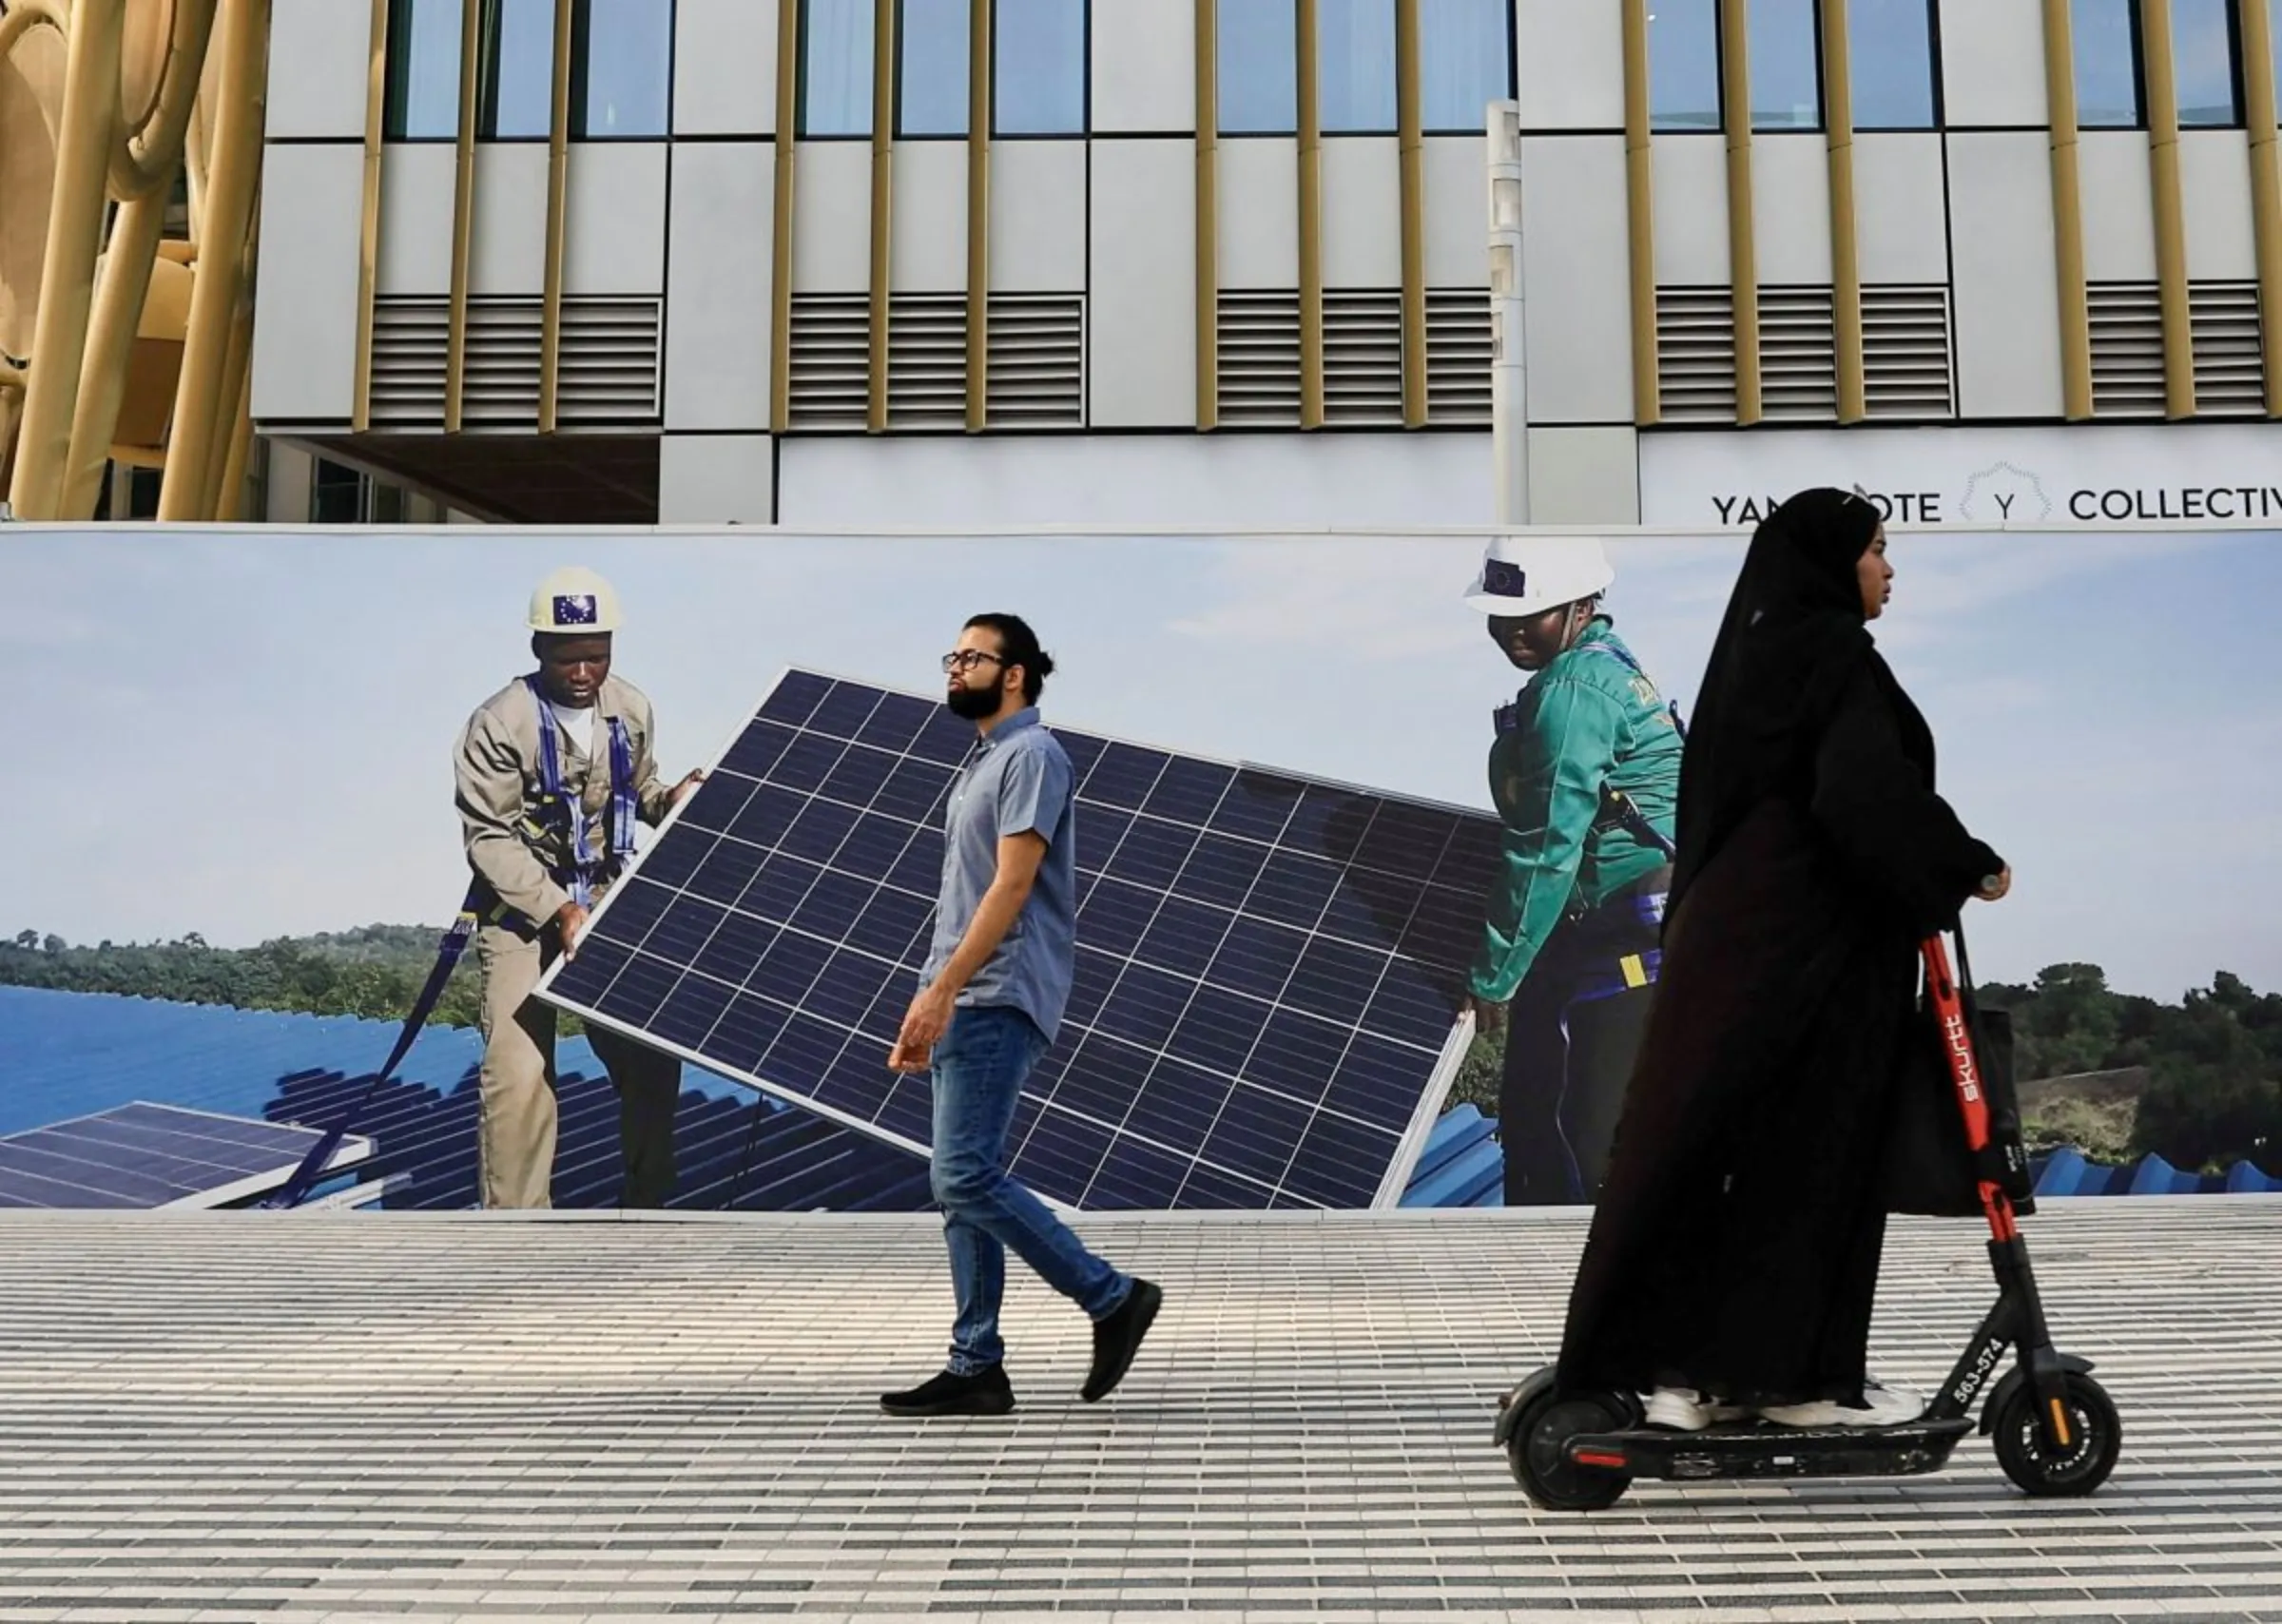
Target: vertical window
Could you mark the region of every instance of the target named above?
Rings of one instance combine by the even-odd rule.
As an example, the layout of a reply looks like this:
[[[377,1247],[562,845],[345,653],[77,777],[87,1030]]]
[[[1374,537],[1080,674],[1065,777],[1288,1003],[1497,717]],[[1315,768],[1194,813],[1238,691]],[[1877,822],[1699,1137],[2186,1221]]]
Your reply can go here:
[[[969,129],[970,0],[899,0],[898,134],[914,137],[964,137]]]
[[[1930,129],[1938,126],[1931,0],[1842,0],[1847,5],[1853,125],[1862,129]]]
[[[996,133],[1006,135],[1083,134],[1087,126],[1088,0],[996,0],[994,26],[993,121]]]
[[[457,133],[462,24],[460,0],[392,0],[389,23],[387,93],[384,128],[388,140],[454,139]]]
[[[2137,127],[2143,121],[2136,0],[2071,0],[2075,82],[2079,127]]]
[[[664,137],[668,131],[673,0],[581,0],[574,14],[572,122],[570,134],[578,139],[629,139]]]
[[[1325,132],[1390,133],[1397,129],[1397,94],[1394,0],[1317,0],[1317,89],[1319,127]]]
[[[1822,127],[1819,33],[1816,0],[1749,0],[1747,10],[1751,128],[1756,131],[1813,130]]]
[[[798,132],[804,137],[869,136],[872,126],[872,93],[874,71],[874,0],[799,0],[803,6]]]
[[[315,461],[312,479],[310,519],[317,524],[358,524],[364,520],[366,479],[355,470],[320,457]]]
[[[1226,133],[1290,134],[1296,130],[1296,12],[1293,0],[1219,0],[1217,10],[1218,129]]]
[[[1655,0],[1650,16],[1648,47],[1652,128],[1670,131],[1716,130],[1722,128],[1719,48],[1715,0]]]
[[[487,139],[547,139],[551,123],[554,16],[553,0],[484,0],[483,34],[485,69],[478,131]]]
[[[2236,9],[2232,0],[2171,0],[2176,85],[2179,122],[2185,127],[2229,127],[2244,123],[2238,66],[2240,59]]]
[[[1507,0],[1421,0],[1421,59],[1422,120],[1424,130],[1479,133],[1486,127],[1486,109],[1491,102],[1512,99],[1514,54],[1510,32],[1512,10]]]

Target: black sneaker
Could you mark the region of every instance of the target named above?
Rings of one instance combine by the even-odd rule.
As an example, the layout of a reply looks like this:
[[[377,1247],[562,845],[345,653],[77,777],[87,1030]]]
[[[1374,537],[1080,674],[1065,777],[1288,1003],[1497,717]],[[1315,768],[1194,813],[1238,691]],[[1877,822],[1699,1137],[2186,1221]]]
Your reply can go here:
[[[1015,1408],[1015,1398],[1002,1364],[994,1364],[964,1376],[945,1370],[914,1389],[880,1395],[880,1406],[886,1413],[901,1416],[1003,1415]]]
[[[1106,1397],[1125,1376],[1162,1303],[1162,1291],[1156,1285],[1136,1277],[1124,1302],[1109,1315],[1093,1323],[1093,1355],[1091,1370],[1080,1396],[1089,1402]]]

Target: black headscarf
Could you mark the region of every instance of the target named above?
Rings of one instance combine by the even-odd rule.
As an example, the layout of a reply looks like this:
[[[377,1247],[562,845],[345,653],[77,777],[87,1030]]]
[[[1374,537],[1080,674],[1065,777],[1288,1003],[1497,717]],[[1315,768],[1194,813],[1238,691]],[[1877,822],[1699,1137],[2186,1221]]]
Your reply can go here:
[[[1822,726],[1860,665],[1879,662],[1866,628],[1857,570],[1882,517],[1864,496],[1818,487],[1792,495],[1756,528],[1714,645],[1689,725],[1679,796],[1673,904],[1750,813],[1768,798],[1802,788]]]

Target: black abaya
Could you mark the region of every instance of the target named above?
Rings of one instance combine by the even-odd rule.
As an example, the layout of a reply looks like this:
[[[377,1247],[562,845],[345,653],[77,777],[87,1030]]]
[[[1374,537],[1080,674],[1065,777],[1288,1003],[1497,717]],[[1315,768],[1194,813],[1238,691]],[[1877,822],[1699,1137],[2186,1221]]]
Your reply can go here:
[[[1954,921],[1965,898],[2002,864],[1933,792],[1933,740],[1866,632],[1854,570],[1877,525],[1874,510],[1834,492],[1809,492],[1783,506],[1756,532],[1700,694],[1682,771],[1677,861],[1660,979],[1570,1305],[1558,1374],[1564,1387],[1643,1391],[1668,1385],[1747,1405],[1828,1400],[1860,1404],[1885,1218],[1876,1179],[1896,1062],[1915,996],[1917,941]]]

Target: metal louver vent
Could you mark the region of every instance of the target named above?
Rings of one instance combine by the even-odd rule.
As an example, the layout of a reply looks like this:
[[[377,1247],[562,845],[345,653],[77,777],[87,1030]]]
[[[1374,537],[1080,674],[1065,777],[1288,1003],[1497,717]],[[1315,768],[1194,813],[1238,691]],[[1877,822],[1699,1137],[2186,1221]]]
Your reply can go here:
[[[967,302],[964,294],[897,294],[890,298],[888,339],[888,423],[893,430],[958,430],[964,428],[967,380]]]
[[[1220,417],[1224,423],[1297,425],[1301,405],[1299,295],[1294,291],[1223,291],[1218,296],[1216,318],[1218,364],[1216,380]]]
[[[1733,422],[1736,414],[1735,350],[1732,298],[1727,287],[1659,287],[1656,291],[1657,372],[1660,419],[1670,422],[1703,421]]]
[[[2150,282],[2091,284],[2088,289],[2091,364],[2095,416],[2162,416],[2167,410],[2159,285]]]
[[[861,429],[866,426],[868,406],[869,298],[862,294],[795,294],[792,300],[789,364],[789,426],[795,429]]]
[[[1400,424],[1402,419],[1402,294],[1398,290],[1326,290],[1324,297],[1325,331],[1325,416],[1330,424]]]
[[[2264,416],[2263,335],[2256,282],[2191,282],[2189,295],[2196,416]]]
[[[1760,288],[1759,299],[1762,415],[1766,419],[1834,421],[1837,416],[1836,369],[1832,290],[1827,286]]]
[[[1946,418],[1954,416],[1948,289],[1941,285],[1908,286],[1866,286],[1861,290],[1866,413],[1872,418]]]
[[[1076,294],[1003,294],[988,296],[986,413],[991,429],[1082,428],[1084,419],[1084,297]]]
[[[1426,365],[1429,423],[1489,423],[1492,414],[1492,317],[1488,292],[1482,289],[1426,290]]]
[[[659,301],[651,299],[564,299],[561,307],[556,398],[557,425],[649,425],[658,422]],[[469,300],[462,373],[461,419],[467,427],[536,427],[544,311],[535,296]],[[379,428],[439,427],[443,424],[450,319],[447,298],[393,296],[375,302],[371,405],[372,422]]]

